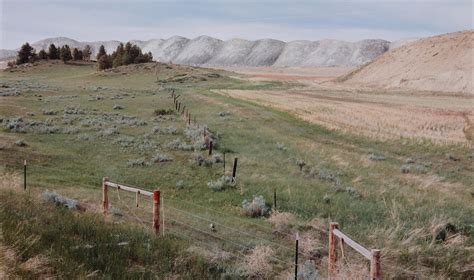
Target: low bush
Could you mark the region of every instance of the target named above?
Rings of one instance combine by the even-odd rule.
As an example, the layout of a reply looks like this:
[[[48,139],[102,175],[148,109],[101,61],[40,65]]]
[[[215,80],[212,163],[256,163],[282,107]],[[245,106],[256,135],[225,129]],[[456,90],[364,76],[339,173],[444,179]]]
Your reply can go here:
[[[253,217],[257,217],[266,216],[268,215],[270,211],[270,207],[267,205],[263,196],[254,196],[252,201],[250,201],[244,200],[242,204],[243,214],[247,216]]]
[[[221,191],[226,189],[227,188],[236,186],[231,177],[227,176],[223,176],[217,180],[213,181],[209,181],[207,184],[207,186],[211,189],[215,191]]]
[[[154,115],[156,116],[171,115],[175,112],[171,109],[157,109],[154,111]]]
[[[173,161],[173,158],[172,157],[165,154],[158,154],[156,155],[152,158],[153,163],[154,162],[168,162]]]
[[[127,162],[127,167],[145,167],[149,165],[149,163],[144,160],[146,159],[129,159]]]

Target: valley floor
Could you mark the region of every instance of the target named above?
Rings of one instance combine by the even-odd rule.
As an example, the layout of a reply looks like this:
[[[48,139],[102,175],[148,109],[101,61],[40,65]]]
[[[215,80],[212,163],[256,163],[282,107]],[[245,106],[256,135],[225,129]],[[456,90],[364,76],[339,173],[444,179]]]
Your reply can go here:
[[[473,205],[474,179],[472,140],[472,100],[468,96],[431,93],[393,93],[344,89],[315,78],[304,69],[282,78],[285,74],[272,72],[240,73],[223,70],[164,64],[133,65],[98,73],[92,65],[65,65],[61,63],[41,63],[37,66],[4,71],[0,75],[0,116],[2,128],[0,135],[0,172],[7,174],[21,174],[23,159],[28,159],[28,185],[39,192],[48,189],[96,207],[93,211],[100,212],[102,177],[151,190],[161,188],[167,222],[165,233],[178,236],[193,246],[188,251],[204,257],[215,272],[238,277],[284,278],[292,273],[294,234],[298,231],[302,237],[301,262],[312,259],[321,275],[327,275],[327,228],[330,221],[338,221],[343,231],[368,248],[381,248],[384,278],[439,278],[469,279],[474,271],[474,209]],[[113,219],[118,223],[132,223],[148,229],[150,205],[129,209],[136,199],[121,192],[111,196],[111,205],[124,215]],[[278,213],[269,217],[255,218],[245,216],[245,202],[261,196],[271,208],[275,193]],[[341,271],[341,278],[367,269],[364,261],[348,249],[345,260],[353,271]],[[214,158],[198,145],[204,126],[215,137]],[[238,158],[237,185],[217,187],[219,178],[229,174],[234,157]],[[190,121],[174,111],[173,91],[192,116]],[[259,259],[267,270],[262,276],[249,261]],[[317,74],[323,81],[333,74]],[[216,231],[209,231],[210,222],[216,225]],[[225,174],[222,159],[225,152],[226,158]]]

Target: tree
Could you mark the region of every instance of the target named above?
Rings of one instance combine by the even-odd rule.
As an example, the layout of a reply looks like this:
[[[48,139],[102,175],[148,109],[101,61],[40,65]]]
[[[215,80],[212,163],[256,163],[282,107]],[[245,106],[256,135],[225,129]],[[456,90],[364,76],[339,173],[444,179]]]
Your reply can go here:
[[[48,55],[45,50],[41,49],[43,50],[40,50],[38,54],[38,58],[42,60],[46,60],[48,57]]]
[[[83,59],[87,61],[89,61],[91,57],[92,52],[91,51],[91,47],[90,45],[86,45],[83,50],[82,52],[83,54]],[[104,50],[105,52],[105,49]]]
[[[59,59],[60,57],[59,53],[59,49],[57,48],[56,47],[54,44],[50,44],[48,52],[48,55],[49,59]]]
[[[98,61],[99,61],[102,56],[107,55],[104,45],[101,45],[99,49],[99,51],[96,57]]]
[[[72,59],[71,51],[69,46],[67,45],[65,45],[61,47],[60,52],[60,56],[61,60],[65,63],[70,60]]]
[[[112,53],[112,58],[111,56],[112,62],[112,67],[118,67],[122,65],[123,63],[123,57],[124,53],[125,53],[123,44],[121,43],[120,43],[115,52]]]
[[[124,52],[122,60],[122,64],[125,65],[127,65],[133,63],[133,59],[130,54],[132,46],[133,45],[129,42],[127,42],[125,46]]]
[[[83,56],[83,51],[82,50],[78,50],[78,60],[83,60],[84,59]]]
[[[80,54],[78,49],[76,48],[74,48],[72,54],[73,60],[77,61],[78,60],[82,60],[82,55]]]
[[[18,52],[16,64],[18,65],[23,64],[29,62],[31,57],[32,57],[34,49],[30,46],[28,42],[24,44],[23,44],[19,51]]]
[[[109,55],[105,54],[98,59],[98,68],[99,70],[103,70],[106,69],[111,68],[112,64],[111,61],[111,57]]]

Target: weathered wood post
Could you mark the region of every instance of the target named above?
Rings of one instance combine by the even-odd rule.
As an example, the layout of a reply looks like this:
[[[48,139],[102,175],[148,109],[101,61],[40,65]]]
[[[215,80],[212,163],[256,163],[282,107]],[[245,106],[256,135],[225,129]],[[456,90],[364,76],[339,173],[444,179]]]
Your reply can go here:
[[[225,156],[226,154],[227,153],[223,152],[223,172],[224,170],[223,174],[225,177],[226,162]]]
[[[181,102],[178,102],[178,109],[177,107],[178,114],[180,112],[181,104]]]
[[[108,187],[107,183],[109,180],[109,178],[107,177],[103,177],[102,187],[102,191],[103,199],[102,198],[103,206],[103,211],[104,215],[107,215],[108,213],[109,204],[108,197]]]
[[[273,198],[274,210],[278,209],[277,208],[277,201],[276,194],[276,190],[274,187],[273,192]]]
[[[156,189],[158,190],[153,191],[153,227],[155,231],[156,234],[159,234],[160,224],[160,189]]]
[[[188,126],[192,125],[191,124],[191,115],[189,112],[188,117]]]
[[[381,268],[380,261],[381,251],[377,249],[373,249],[372,251],[371,249],[372,257],[370,263],[370,272],[371,276],[370,279],[375,280],[380,280],[381,278],[381,274],[380,272]]]
[[[334,229],[338,229],[339,227],[338,223],[332,222],[330,223],[329,232],[329,246],[328,271],[329,277],[327,278],[331,279],[336,276],[337,268],[337,248],[338,240],[334,233]]]
[[[232,181],[235,182],[236,175],[237,165],[238,159],[237,156],[234,160],[233,170],[232,175]]]
[[[210,141],[209,144],[209,156],[212,155],[213,147],[213,141]]]
[[[27,188],[26,180],[27,166],[27,162],[25,158],[24,163],[24,190],[28,189]]]
[[[140,191],[137,191],[136,194],[136,207],[139,207],[139,199]]]
[[[296,245],[295,252],[296,250],[295,255],[295,276],[294,274],[295,278],[293,279],[297,280],[298,279],[297,275],[298,277],[298,265],[299,243],[298,245],[299,241],[299,234],[297,231],[296,236]]]

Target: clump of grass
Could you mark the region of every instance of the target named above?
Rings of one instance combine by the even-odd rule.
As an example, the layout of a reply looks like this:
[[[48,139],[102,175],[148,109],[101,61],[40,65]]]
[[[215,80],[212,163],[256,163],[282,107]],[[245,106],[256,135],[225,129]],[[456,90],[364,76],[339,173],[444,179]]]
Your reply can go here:
[[[254,196],[252,200],[253,201],[249,201],[245,200],[242,202],[242,210],[244,215],[246,216],[255,217],[259,217],[266,216],[268,215],[270,211],[270,207],[267,205],[263,196]]]
[[[154,115],[157,116],[171,115],[175,112],[171,109],[157,109],[154,111]]]
[[[227,188],[236,186],[231,177],[227,176],[223,176],[217,180],[213,181],[209,181],[207,184],[207,186],[211,189],[215,191],[221,191],[226,189]]]
[[[144,167],[149,166],[149,163],[142,158],[140,159],[131,159],[127,160],[127,167],[132,167],[130,168],[139,167]]]
[[[152,158],[153,163],[154,162],[168,162],[173,161],[173,157],[170,156],[165,154],[158,154],[156,155]]]
[[[411,173],[420,174],[426,174],[428,171],[428,167],[422,164],[405,164],[401,166],[401,172],[405,174]]]
[[[272,224],[274,233],[279,235],[281,234],[285,235],[290,234],[292,230],[296,225],[296,218],[292,213],[284,212],[273,211],[270,216],[268,221]]]
[[[177,181],[175,186],[176,186],[177,189],[184,189],[186,185],[185,184],[183,180],[178,180],[180,181]]]
[[[271,260],[272,257],[275,253],[271,247],[262,245],[259,245],[252,249],[249,255],[245,257],[243,262],[240,265],[240,269],[242,272],[241,276],[245,277],[249,279],[270,279],[273,273],[273,266]]]

